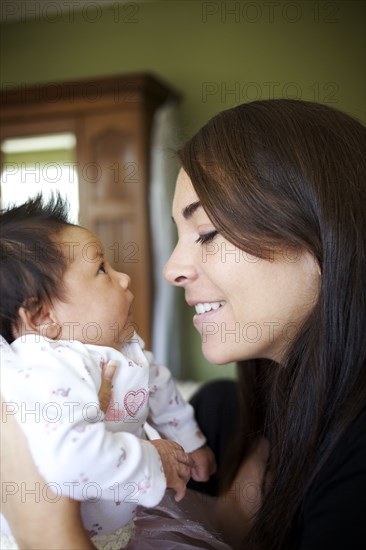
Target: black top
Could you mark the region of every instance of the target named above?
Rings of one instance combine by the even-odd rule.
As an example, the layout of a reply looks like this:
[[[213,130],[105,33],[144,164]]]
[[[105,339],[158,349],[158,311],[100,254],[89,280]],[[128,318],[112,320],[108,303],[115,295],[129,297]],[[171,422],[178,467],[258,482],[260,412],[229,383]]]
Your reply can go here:
[[[304,511],[296,533],[295,550],[364,550],[366,546],[366,408],[360,415],[343,436],[332,454],[315,479],[304,502]]]
[[[291,548],[299,550],[366,550],[366,408],[363,411],[344,434],[335,449],[314,480],[304,501],[303,513],[294,530]],[[214,451],[219,467],[231,438],[239,429],[238,423],[239,413],[237,394],[237,384],[232,380],[217,380],[204,385],[191,400],[198,421],[208,440],[208,444]],[[216,495],[218,486],[216,476],[212,476],[209,482],[203,483],[190,482],[190,486],[194,489]]]

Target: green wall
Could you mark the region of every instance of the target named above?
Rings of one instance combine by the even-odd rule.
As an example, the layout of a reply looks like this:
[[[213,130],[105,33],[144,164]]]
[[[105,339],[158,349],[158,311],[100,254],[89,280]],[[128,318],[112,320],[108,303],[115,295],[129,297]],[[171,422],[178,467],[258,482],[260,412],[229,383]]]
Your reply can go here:
[[[168,1],[136,3],[112,7],[99,12],[93,8],[94,0],[87,9],[80,13],[71,11],[62,18],[59,13],[42,21],[36,13],[34,21],[10,23],[2,25],[1,52],[1,84],[12,83],[16,85],[148,70],[155,73],[183,92],[182,116],[187,134],[197,129],[216,112],[240,102],[261,97],[266,98],[275,92],[277,96],[287,95],[318,100],[336,105],[359,117],[365,117],[365,71],[366,61],[364,29],[365,21],[365,4],[362,0],[314,1],[250,1],[234,2]]]
[[[364,0],[232,1],[188,1],[132,2],[99,10],[94,5],[104,3],[93,0],[82,13],[71,9],[63,16],[41,6],[30,21],[6,22],[1,27],[1,86],[22,85],[142,71],[154,73],[182,92],[181,118],[183,123],[183,134],[188,137],[215,113],[236,104],[258,98],[293,97],[320,101],[344,110],[366,122],[366,89],[365,4]],[[191,313],[185,313],[187,324],[183,345],[186,352],[185,363],[190,364],[189,375],[205,379],[234,374],[232,368],[211,366],[201,358],[199,338],[191,327]]]

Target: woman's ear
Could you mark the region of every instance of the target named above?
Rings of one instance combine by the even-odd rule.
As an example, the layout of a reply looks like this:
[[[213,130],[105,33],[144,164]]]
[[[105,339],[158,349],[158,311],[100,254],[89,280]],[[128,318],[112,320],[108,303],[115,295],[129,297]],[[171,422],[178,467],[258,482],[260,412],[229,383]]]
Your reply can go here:
[[[41,336],[51,339],[57,339],[61,332],[61,327],[58,323],[50,304],[41,304],[34,298],[30,298],[19,308],[18,313],[20,323],[17,331],[19,336],[23,334],[32,333],[38,334]]]

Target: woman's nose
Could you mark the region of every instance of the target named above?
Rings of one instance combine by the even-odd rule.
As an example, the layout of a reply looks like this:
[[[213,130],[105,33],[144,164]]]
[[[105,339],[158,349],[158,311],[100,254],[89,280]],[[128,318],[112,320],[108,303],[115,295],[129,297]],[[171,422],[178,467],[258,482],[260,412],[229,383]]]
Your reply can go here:
[[[176,248],[165,265],[163,271],[163,275],[166,280],[171,284],[177,286],[183,286],[189,282],[195,279],[197,274],[194,265],[188,260],[187,256],[178,251],[177,246]]]

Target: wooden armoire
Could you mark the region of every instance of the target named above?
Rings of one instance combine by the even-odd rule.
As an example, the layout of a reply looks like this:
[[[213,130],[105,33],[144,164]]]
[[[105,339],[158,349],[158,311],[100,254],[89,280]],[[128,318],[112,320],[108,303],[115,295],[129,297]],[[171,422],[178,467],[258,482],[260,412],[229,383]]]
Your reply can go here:
[[[151,343],[151,323],[154,294],[154,287],[150,235],[149,192],[151,133],[155,111],[168,100],[179,100],[179,94],[149,74],[128,75],[72,82],[52,83],[37,86],[1,89],[0,139],[70,132],[76,136],[76,164],[79,178],[80,224],[97,234],[104,244],[107,259],[116,269],[128,273],[132,279],[132,290],[135,296],[133,309],[136,328],[150,349]]]

